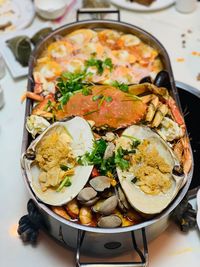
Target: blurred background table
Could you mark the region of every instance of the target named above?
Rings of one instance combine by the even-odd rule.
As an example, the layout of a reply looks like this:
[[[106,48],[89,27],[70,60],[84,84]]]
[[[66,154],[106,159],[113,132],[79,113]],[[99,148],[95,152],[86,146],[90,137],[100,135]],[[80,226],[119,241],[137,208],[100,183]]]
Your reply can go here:
[[[27,78],[13,79],[8,70],[5,77],[0,82],[4,91],[5,101],[5,105],[0,112],[0,176],[1,180],[0,195],[1,206],[0,233],[1,238],[0,247],[0,266],[5,267],[9,267],[13,266],[18,267],[24,266],[31,267],[35,266],[40,267],[48,266],[49,267],[70,267],[74,266],[74,255],[73,251],[62,247],[44,233],[41,233],[36,247],[23,244],[16,233],[17,225],[19,218],[26,213],[26,204],[29,197],[23,182],[20,169],[20,153],[23,129],[24,111],[25,105],[20,103],[20,97],[26,89]],[[174,74],[176,80],[183,82],[200,89],[200,82],[196,79],[200,71],[200,57],[198,53],[200,52],[200,3],[198,3],[198,7],[193,13],[187,14],[178,13],[173,6],[166,9],[150,13],[140,13],[121,9],[121,21],[127,22],[138,26],[146,30],[155,36],[164,45],[168,52],[170,57]],[[178,266],[186,267],[190,266],[195,267],[200,267],[200,236],[198,230],[194,230],[186,234],[181,233],[175,224],[171,223],[168,229],[155,240],[149,244],[150,267],[159,267]],[[53,27],[58,27],[64,24],[75,21],[75,10],[81,5],[80,1],[75,1],[75,4],[68,11],[65,17],[60,23],[52,22]],[[36,16],[29,28],[36,27],[41,28],[45,21]],[[127,255],[120,255],[120,260],[124,260],[130,257]]]

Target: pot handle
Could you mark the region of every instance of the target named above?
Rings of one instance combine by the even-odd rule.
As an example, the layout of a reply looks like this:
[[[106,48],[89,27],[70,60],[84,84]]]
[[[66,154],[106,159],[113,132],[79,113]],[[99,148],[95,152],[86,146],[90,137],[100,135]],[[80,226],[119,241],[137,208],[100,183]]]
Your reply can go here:
[[[76,267],[123,267],[147,267],[148,265],[148,252],[146,236],[145,232],[145,228],[143,228],[141,229],[142,235],[143,249],[143,253],[140,249],[137,244],[135,236],[134,231],[131,231],[130,233],[132,238],[132,242],[134,250],[135,250],[140,258],[141,261],[135,262],[81,262],[80,259],[80,253],[81,248],[86,232],[82,230],[78,230],[77,240],[76,259]]]
[[[18,224],[18,228],[17,231],[19,235],[23,242],[28,243],[35,244],[37,241],[38,236],[39,232],[40,229],[47,230],[47,226],[43,218],[43,217],[35,203],[32,199],[30,199],[27,204],[27,208],[28,214],[21,217]]]
[[[95,18],[96,19],[103,19],[103,15],[106,14],[117,14],[117,21],[120,21],[120,11],[117,9],[110,9],[104,8],[106,9],[100,8],[102,9],[94,8],[93,9],[87,8],[81,8],[83,9],[78,9],[76,15],[76,21],[79,22],[80,20],[80,15],[83,14],[87,14],[96,15]]]

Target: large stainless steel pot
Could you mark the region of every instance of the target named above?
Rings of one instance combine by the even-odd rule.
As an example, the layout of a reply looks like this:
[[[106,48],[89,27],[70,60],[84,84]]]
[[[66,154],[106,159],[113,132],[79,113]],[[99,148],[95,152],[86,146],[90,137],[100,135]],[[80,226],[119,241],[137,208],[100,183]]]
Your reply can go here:
[[[187,183],[186,183],[172,203],[162,212],[152,219],[148,220],[147,221],[133,226],[121,228],[109,229],[96,228],[77,224],[64,219],[52,212],[50,208],[39,201],[32,191],[28,182],[27,176],[22,166],[22,171],[25,182],[32,198],[36,204],[45,221],[48,226],[48,233],[59,241],[68,246],[77,249],[77,265],[82,266],[79,261],[79,251],[81,244],[85,252],[91,255],[100,254],[105,255],[117,255],[125,250],[131,249],[135,243],[134,234],[139,236],[142,232],[142,238],[138,236],[139,243],[144,240],[144,254],[139,253],[141,257],[141,262],[136,264],[128,265],[127,266],[146,266],[147,262],[146,255],[145,230],[147,235],[147,239],[150,240],[156,237],[164,230],[165,230],[168,224],[167,222],[170,214],[183,198],[188,190],[192,177],[193,167],[188,175]],[[38,45],[32,54],[29,65],[28,91],[32,91],[34,85],[32,76],[33,70],[36,60],[46,46],[59,35],[65,35],[75,30],[82,28],[99,29],[106,28],[115,29],[122,32],[134,34],[158,50],[160,54],[165,70],[168,71],[170,78],[170,82],[169,89],[180,106],[179,100],[170,62],[168,55],[165,49],[158,40],[147,32],[135,26],[123,22],[106,20],[90,20],[80,22],[72,23],[55,30]],[[22,146],[22,153],[24,153],[32,138],[24,128],[24,132]],[[25,117],[26,117],[31,113],[32,107],[32,101],[27,99]],[[117,266],[126,266],[125,263]]]

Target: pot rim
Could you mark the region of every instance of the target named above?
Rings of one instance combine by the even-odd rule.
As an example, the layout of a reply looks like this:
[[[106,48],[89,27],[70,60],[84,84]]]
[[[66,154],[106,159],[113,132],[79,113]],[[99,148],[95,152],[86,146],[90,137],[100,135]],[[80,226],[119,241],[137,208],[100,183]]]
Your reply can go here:
[[[67,220],[58,215],[54,212],[45,204],[38,199],[32,190],[28,181],[28,179],[25,171],[22,166],[22,173],[25,183],[26,186],[32,198],[36,203],[36,205],[50,216],[62,223],[78,230],[83,230],[83,231],[96,233],[107,234],[121,233],[133,231],[140,230],[149,226],[157,222],[165,217],[171,213],[181,201],[183,199],[187,192],[189,188],[192,179],[193,171],[194,168],[192,164],[192,169],[191,169],[189,174],[188,175],[188,179],[186,183],[182,189],[181,189],[176,197],[165,210],[156,216],[156,217],[144,222],[131,226],[124,227],[110,228],[101,228],[88,226],[79,224],[75,222]],[[192,155],[192,159],[193,161],[193,157]]]
[[[110,228],[101,228],[82,225],[75,222],[69,221],[61,217],[52,211],[48,206],[43,203],[36,197],[31,188],[25,171],[22,165],[22,172],[25,183],[31,196],[38,206],[45,212],[50,216],[62,223],[75,229],[89,232],[107,234],[116,233],[120,233],[133,231],[140,230],[155,223],[171,213],[181,201],[187,192],[189,188],[193,174],[194,164],[192,164],[192,168],[188,174],[187,181],[176,197],[165,210],[152,219],[135,225],[126,227]],[[170,75],[170,82],[172,87],[173,95],[177,101],[180,108],[180,102],[178,97],[178,93],[176,88],[172,70],[170,60],[167,51],[157,38],[141,28],[131,24],[124,22],[112,20],[82,20],[84,21],[73,22],[62,26],[53,31],[40,42],[35,48],[32,53],[30,57],[29,63],[28,84],[27,88],[30,92],[32,89],[33,81],[32,77],[33,67],[34,62],[40,47],[49,39],[61,31],[74,26],[82,27],[83,25],[87,28],[110,28],[110,26],[115,25],[123,26],[127,28],[127,30],[136,30],[147,38],[150,38],[162,51],[164,55],[165,59],[165,64]],[[28,133],[24,124],[24,129],[22,145],[22,153],[24,153],[27,147],[28,141]],[[28,99],[27,101],[25,115],[25,121],[31,110],[31,101]],[[191,147],[190,148],[192,158],[192,162],[194,162]],[[98,24],[98,27],[92,27],[92,24]]]

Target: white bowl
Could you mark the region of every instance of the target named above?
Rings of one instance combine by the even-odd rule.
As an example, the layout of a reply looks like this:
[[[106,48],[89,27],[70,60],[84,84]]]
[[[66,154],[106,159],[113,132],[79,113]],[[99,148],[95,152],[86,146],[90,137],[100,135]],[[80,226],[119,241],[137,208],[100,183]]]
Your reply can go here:
[[[54,19],[61,17],[64,13],[66,8],[69,3],[69,1],[67,0],[34,0],[35,7],[37,14],[43,18],[51,20]]]

